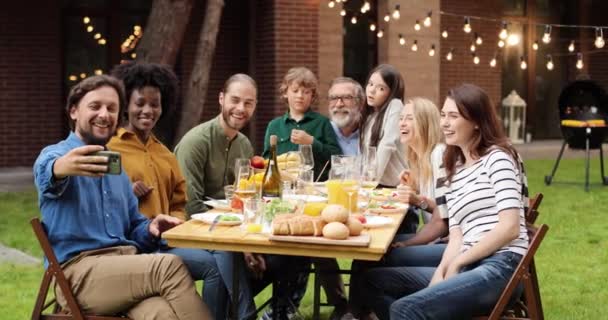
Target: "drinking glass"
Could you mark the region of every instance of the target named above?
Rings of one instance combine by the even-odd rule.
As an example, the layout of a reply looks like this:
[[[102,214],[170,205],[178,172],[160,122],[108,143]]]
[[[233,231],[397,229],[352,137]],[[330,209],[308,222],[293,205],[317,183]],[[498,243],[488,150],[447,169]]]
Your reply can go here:
[[[361,182],[361,174],[359,166],[354,166],[350,168],[346,168],[342,185],[343,190],[348,194],[348,206],[349,214],[353,214],[353,204],[356,211],[358,199],[358,194]]]
[[[315,190],[314,189],[314,171],[312,170],[301,170],[298,175],[297,184],[297,193],[302,194],[309,195],[314,194]]]
[[[244,205],[243,223],[242,228],[248,233],[261,233],[263,229],[263,224],[264,208],[265,204],[264,200],[260,199],[252,199],[245,200]]]
[[[306,171],[310,170],[314,168],[314,158],[312,150],[312,145],[299,145],[299,151],[301,158],[301,169]]]
[[[257,191],[255,182],[251,178],[253,174],[253,169],[248,166],[241,166],[238,173],[236,181],[236,185],[235,189],[234,194],[244,201],[250,199],[254,197]]]

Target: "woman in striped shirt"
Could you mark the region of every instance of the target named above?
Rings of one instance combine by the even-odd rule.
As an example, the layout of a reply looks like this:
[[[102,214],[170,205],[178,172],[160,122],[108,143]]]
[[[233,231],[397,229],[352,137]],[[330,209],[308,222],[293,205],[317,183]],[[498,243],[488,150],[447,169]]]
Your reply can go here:
[[[501,129],[499,120],[487,94],[476,85],[466,84],[449,91],[441,113],[441,124],[447,144],[444,160],[447,177],[438,183],[436,203],[439,211],[448,212],[450,237],[448,245],[437,268],[427,267],[376,268],[368,272],[366,284],[374,310],[381,319],[436,319],[467,318],[489,312],[495,304],[526,250],[528,242],[525,226],[524,212],[523,175],[516,152]]]

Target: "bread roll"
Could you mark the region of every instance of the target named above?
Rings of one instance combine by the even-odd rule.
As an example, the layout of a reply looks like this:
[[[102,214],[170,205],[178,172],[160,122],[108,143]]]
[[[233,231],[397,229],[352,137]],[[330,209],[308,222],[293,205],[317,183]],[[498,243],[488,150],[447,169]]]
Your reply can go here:
[[[344,206],[335,204],[330,204],[325,207],[322,212],[321,215],[324,221],[328,223],[337,222],[346,223],[348,219],[348,211]]]
[[[361,233],[363,229],[363,225],[358,219],[353,217],[349,217],[348,219],[347,226],[350,232],[350,236],[359,236]]]
[[[297,236],[314,236],[314,224],[311,218],[307,216],[296,216],[286,221],[289,223],[290,235]]]
[[[312,218],[314,229],[314,236],[322,236],[323,234],[323,229],[326,224],[326,222],[320,217],[316,217]]]
[[[282,220],[276,221],[276,220],[272,222],[271,231],[273,235],[289,235],[290,233],[289,225],[287,221],[288,220],[280,221]]]
[[[331,222],[326,225],[323,229],[323,236],[330,239],[340,240],[344,240],[348,238],[350,232],[347,226],[342,223],[338,222]]]

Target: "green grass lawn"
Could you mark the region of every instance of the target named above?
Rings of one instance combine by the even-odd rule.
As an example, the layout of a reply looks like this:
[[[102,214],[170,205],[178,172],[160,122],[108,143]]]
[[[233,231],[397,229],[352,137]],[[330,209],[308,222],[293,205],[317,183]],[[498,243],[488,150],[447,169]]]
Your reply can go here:
[[[566,159],[562,163],[551,186],[544,186],[544,177],[552,168],[553,160],[531,160],[526,163],[531,193],[543,192],[545,197],[540,209],[540,215],[537,222],[548,224],[550,229],[537,254],[537,269],[540,279],[541,292],[546,319],[603,319],[608,313],[608,291],[604,288],[608,273],[608,269],[605,265],[608,261],[608,220],[605,215],[608,208],[608,187],[601,187],[599,176],[599,160],[595,159],[591,166],[591,191],[587,193],[583,189],[584,175],[584,161],[579,159],[570,160]],[[0,193],[0,243],[22,250],[35,256],[42,255],[28,222],[30,218],[38,215],[36,192]],[[29,267],[0,264],[0,309],[4,315],[2,319],[24,319],[29,318],[42,274],[42,267]],[[309,290],[301,308],[302,314],[309,319],[312,313],[312,277]],[[259,303],[270,294],[266,292],[257,297]],[[324,307],[323,313],[326,317],[331,310]],[[347,266],[349,261],[341,261],[342,266]]]

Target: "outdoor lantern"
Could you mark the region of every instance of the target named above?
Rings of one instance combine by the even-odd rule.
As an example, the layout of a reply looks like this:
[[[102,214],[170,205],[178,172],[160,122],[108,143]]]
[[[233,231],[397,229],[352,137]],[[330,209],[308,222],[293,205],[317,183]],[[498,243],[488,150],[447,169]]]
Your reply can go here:
[[[525,138],[526,116],[526,102],[519,96],[515,90],[512,90],[510,94],[502,100],[502,116],[504,128],[512,143],[523,143]]]

